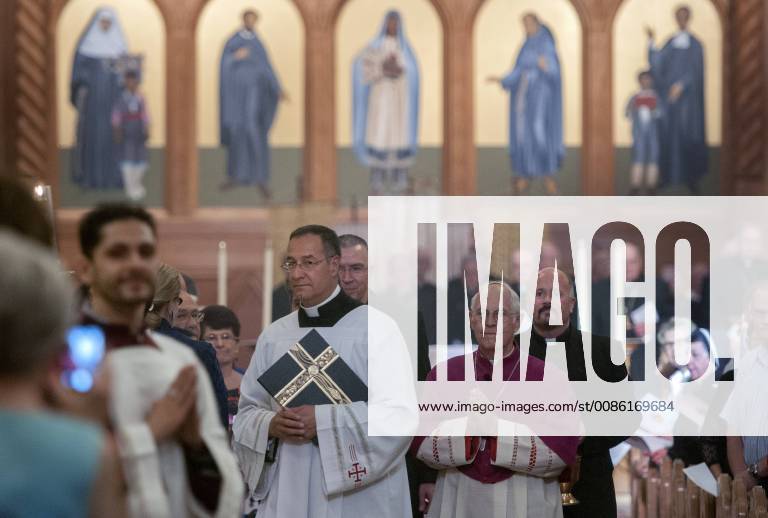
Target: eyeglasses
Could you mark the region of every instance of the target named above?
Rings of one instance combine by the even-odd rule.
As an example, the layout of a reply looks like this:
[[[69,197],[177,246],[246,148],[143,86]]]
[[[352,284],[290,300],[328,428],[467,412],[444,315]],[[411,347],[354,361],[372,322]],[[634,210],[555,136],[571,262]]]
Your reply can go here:
[[[489,319],[492,315],[497,321],[500,315],[504,318],[509,318],[516,314],[506,310],[498,311],[498,310],[491,312],[486,309],[485,315],[485,319]],[[477,317],[481,317],[481,310],[476,310],[472,312],[473,316]]]
[[[367,266],[360,264],[356,264],[348,266],[339,266],[339,273],[342,274],[350,273],[354,275],[361,274],[367,271]]]
[[[185,310],[179,310],[175,315],[177,319],[182,320],[186,320],[191,319],[195,321],[200,322],[203,320],[204,316],[203,312],[196,310],[189,311]]]
[[[313,270],[322,262],[328,259],[327,257],[322,259],[315,259],[311,258],[307,259],[303,259],[299,261],[288,260],[281,264],[281,269],[287,272],[290,272],[294,270],[298,267],[304,271],[309,271]]]

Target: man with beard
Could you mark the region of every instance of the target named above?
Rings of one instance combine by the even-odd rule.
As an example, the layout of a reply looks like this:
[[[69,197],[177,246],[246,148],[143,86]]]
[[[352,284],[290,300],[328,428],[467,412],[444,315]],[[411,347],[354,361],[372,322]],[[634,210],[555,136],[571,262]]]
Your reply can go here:
[[[101,327],[105,335],[107,352],[106,360],[112,376],[110,408],[118,446],[126,478],[129,509],[132,516],[201,516],[238,517],[242,494],[242,483],[235,460],[229,449],[226,433],[218,418],[211,384],[203,368],[191,350],[171,338],[147,331],[144,325],[145,304],[153,298],[155,276],[158,266],[156,225],[151,215],[143,209],[125,204],[102,205],[86,215],[79,226],[80,245],[84,258],[79,275],[91,292],[90,305],[84,308],[81,324]]]
[[[583,333],[571,320],[576,301],[574,289],[568,275],[554,268],[545,268],[539,271],[534,305],[533,326],[529,351],[530,355],[545,361],[549,341],[565,343],[565,349],[569,381],[584,381],[588,380],[584,357]],[[611,518],[617,515],[615,493],[612,474],[614,468],[608,450],[623,441],[626,437],[585,437],[579,446],[581,458],[579,478],[571,491],[580,504],[564,508],[564,514],[567,518],[584,517]],[[610,342],[608,338],[592,335],[592,354],[593,366],[605,381],[619,381],[627,376],[625,365],[616,366],[612,363],[610,355]],[[555,274],[557,278],[561,315],[561,323],[550,323]]]

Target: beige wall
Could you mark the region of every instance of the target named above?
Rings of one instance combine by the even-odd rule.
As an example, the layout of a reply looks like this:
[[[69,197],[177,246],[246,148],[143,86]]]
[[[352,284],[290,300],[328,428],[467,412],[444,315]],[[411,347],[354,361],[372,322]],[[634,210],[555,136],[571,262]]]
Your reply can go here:
[[[502,76],[509,72],[525,39],[521,18],[525,12],[534,12],[550,29],[554,35],[560,60],[563,89],[563,122],[565,143],[569,146],[580,146],[582,137],[582,31],[577,12],[568,0],[530,0],[513,2],[509,0],[487,0],[480,9],[475,25],[474,42],[475,56],[474,91],[476,108],[475,125],[476,143],[481,146],[506,146],[508,142],[509,96],[499,85],[485,82],[488,76]]]
[[[289,100],[280,104],[270,135],[270,143],[275,146],[302,146],[304,129],[304,29],[300,14],[290,0],[211,0],[204,8],[198,21],[197,36],[197,91],[198,145],[203,146],[219,146],[219,71],[221,55],[226,42],[242,25],[242,12],[248,9],[256,9],[260,14],[256,30],[269,55],[273,67]]]
[[[427,0],[350,0],[339,15],[336,31],[337,61],[336,66],[337,138],[338,145],[347,146],[351,143],[352,92],[351,85],[351,70],[353,59],[378,33],[385,14],[389,9],[396,9],[401,13],[406,34],[419,64],[421,82],[419,124],[419,145],[424,146],[438,146],[442,144],[442,109],[443,97],[442,74],[442,28],[438,14]]]
[[[614,138],[617,145],[625,146],[631,144],[631,127],[623,113],[629,97],[638,89],[636,77],[638,72],[648,67],[647,55],[648,43],[645,26],[652,28],[656,34],[656,43],[660,48],[677,29],[674,19],[674,11],[678,3],[667,0],[625,0],[617,15],[614,32]],[[722,29],[719,16],[711,0],[686,0],[692,11],[691,30],[702,43],[704,48],[705,70],[705,105],[707,121],[707,139],[710,145],[719,145],[721,141],[722,101]]]
[[[102,6],[112,6],[116,11],[131,53],[138,53],[144,56],[142,90],[145,96],[152,121],[149,145],[154,146],[163,146],[165,142],[165,34],[162,16],[156,5],[149,0],[71,0],[65,5],[58,22],[56,39],[58,134],[60,148],[73,146],[76,120],[76,112],[69,100],[69,92],[73,61],[77,43],[96,9]]]

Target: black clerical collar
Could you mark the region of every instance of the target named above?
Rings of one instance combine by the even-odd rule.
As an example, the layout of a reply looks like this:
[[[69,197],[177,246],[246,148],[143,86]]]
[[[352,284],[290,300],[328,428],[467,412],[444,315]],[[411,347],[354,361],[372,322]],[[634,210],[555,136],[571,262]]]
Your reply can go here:
[[[303,328],[308,327],[332,327],[348,313],[363,304],[353,299],[344,293],[341,289],[339,293],[328,302],[317,307],[319,315],[315,317],[309,316],[303,307],[299,307],[298,313],[299,327]]]

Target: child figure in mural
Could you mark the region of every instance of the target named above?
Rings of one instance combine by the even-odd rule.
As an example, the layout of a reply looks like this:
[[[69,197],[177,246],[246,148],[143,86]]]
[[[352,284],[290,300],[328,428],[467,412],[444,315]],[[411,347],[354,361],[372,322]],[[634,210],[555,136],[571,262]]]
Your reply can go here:
[[[630,173],[630,195],[638,195],[644,192],[649,195],[655,195],[659,176],[659,169],[658,165],[660,152],[659,133],[659,121],[662,112],[658,97],[653,87],[653,77],[649,71],[643,71],[637,77],[641,89],[631,97],[626,107],[625,116],[630,119],[632,127],[632,165]]]
[[[116,151],[110,128],[110,116],[121,89],[118,62],[128,51],[127,43],[115,11],[109,7],[100,7],[94,14],[78,42],[74,59],[70,84],[70,101],[78,113],[74,147],[72,151],[71,170],[73,182],[85,189],[113,189],[123,187],[116,157]]]
[[[513,172],[517,174],[513,179],[512,187],[515,194],[527,194],[532,179],[543,178],[546,192],[550,195],[558,194],[558,187],[554,175],[560,170],[565,152],[563,137],[563,117],[561,68],[555,40],[551,30],[533,13],[526,13],[522,18],[526,39],[518,54],[513,69],[503,77],[488,76],[488,82],[499,84],[510,95],[509,122],[509,153]]]
[[[359,162],[370,169],[371,175],[370,182],[372,194],[380,194],[385,190],[388,175],[393,194],[404,194],[409,188],[409,169],[413,163],[417,147],[419,100],[419,69],[414,53],[405,35],[401,15],[396,11],[391,11],[386,14],[378,34],[354,60],[352,70],[353,104],[353,147]]]
[[[146,194],[146,190],[143,184],[143,179],[148,166],[148,156],[146,144],[149,134],[149,116],[144,97],[138,90],[139,82],[139,73],[135,70],[127,70],[124,75],[124,89],[114,105],[111,118],[114,138],[117,148],[118,159],[126,194],[130,200],[137,201],[142,200]]]

